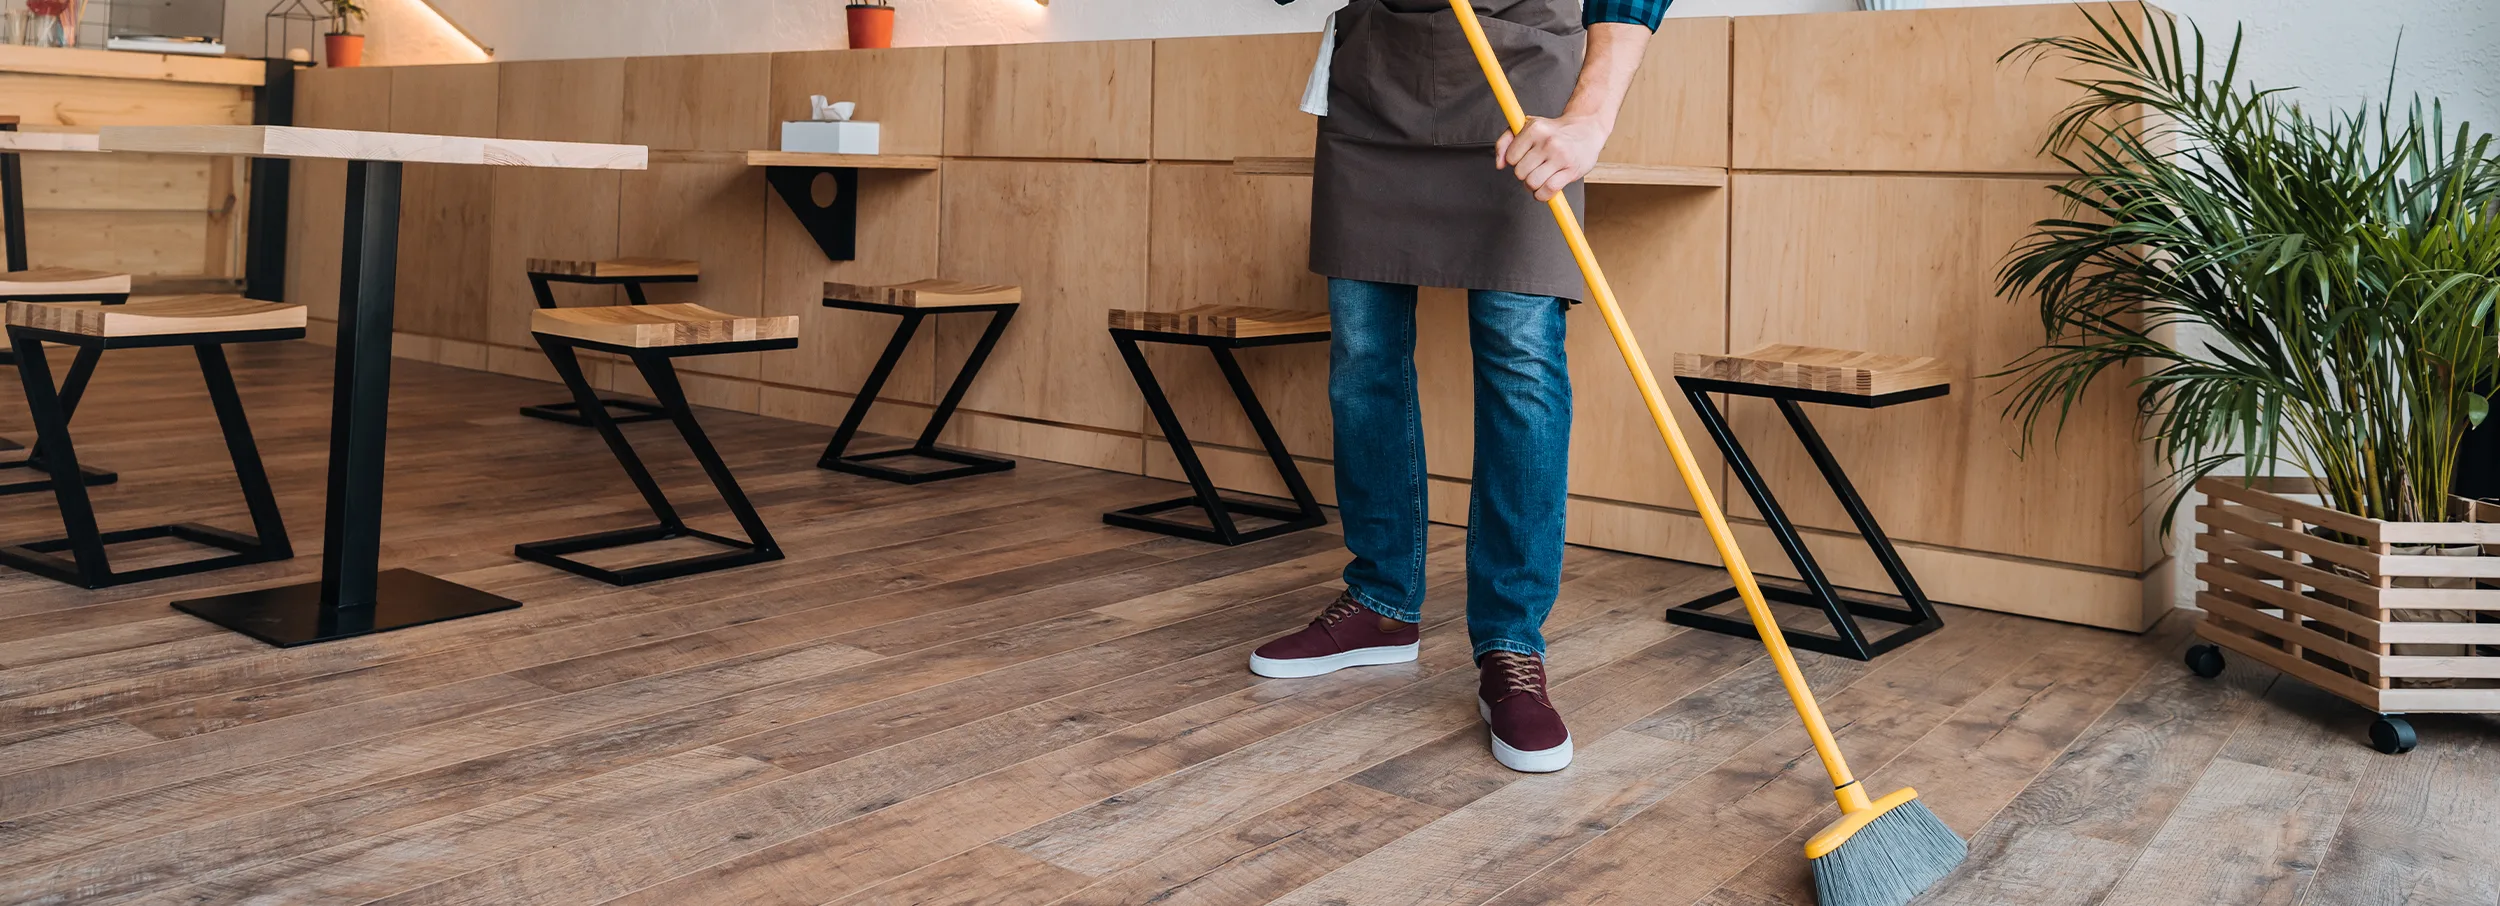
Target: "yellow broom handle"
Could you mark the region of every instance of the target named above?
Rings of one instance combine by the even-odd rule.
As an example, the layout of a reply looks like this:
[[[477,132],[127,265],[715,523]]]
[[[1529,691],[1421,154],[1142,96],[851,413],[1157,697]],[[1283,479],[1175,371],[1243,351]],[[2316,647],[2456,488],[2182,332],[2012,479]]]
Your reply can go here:
[[[1867,807],[1867,796],[1855,787],[1853,778],[1744,557],[1683,436],[1605,278],[1566,195],[1558,193],[1548,202],[1603,316],[1736,587],[1750,617],[1768,651],[1830,775],[1844,811],[1856,811]],[[1449,1],[1514,135],[1525,127],[1525,117],[1512,87],[1489,44],[1469,0]]]

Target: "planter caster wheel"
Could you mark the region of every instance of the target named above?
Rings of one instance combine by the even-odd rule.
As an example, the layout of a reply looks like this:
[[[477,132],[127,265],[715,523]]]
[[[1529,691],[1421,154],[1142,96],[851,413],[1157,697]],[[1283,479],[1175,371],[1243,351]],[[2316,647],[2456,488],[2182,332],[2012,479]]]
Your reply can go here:
[[[2185,662],[2189,669],[2198,676],[2211,679],[2218,676],[2224,671],[2225,663],[2221,650],[2217,646],[2209,644],[2195,644],[2186,649]],[[2411,738],[2409,729],[2406,738]]]
[[[2418,737],[2412,725],[2400,715],[2381,715],[2370,726],[2369,735],[2373,747],[2383,753],[2393,755],[2405,754],[2413,750],[2418,743]]]

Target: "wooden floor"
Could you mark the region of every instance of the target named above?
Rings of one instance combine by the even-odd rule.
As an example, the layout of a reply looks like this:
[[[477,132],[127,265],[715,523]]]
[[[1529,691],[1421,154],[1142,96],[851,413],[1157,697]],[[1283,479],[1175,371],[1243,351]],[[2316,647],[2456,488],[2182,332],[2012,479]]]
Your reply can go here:
[[[1720,581],[1703,568],[1575,548],[1550,626],[1555,692],[1578,739],[1579,763],[1557,776],[1517,776],[1491,762],[1471,703],[1459,531],[1437,531],[1422,662],[1295,681],[1254,680],[1245,653],[1328,603],[1345,556],[1328,530],[1227,550],[1101,526],[1101,509],[1173,494],[1163,482],[1034,462],[1004,474],[911,489],[813,469],[825,428],[714,412],[705,419],[792,556],[786,562],[619,591],[512,559],[511,544],[632,523],[638,503],[593,433],[516,417],[515,406],[556,397],[551,385],[399,362],[384,558],[526,601],[519,611],[281,652],[168,610],[171,596],[305,577],[317,570],[328,367],[323,349],[291,343],[238,352],[242,385],[302,555],[295,562],[101,592],[0,575],[0,903],[1256,903],[1749,904],[1810,902],[1800,843],[1833,813],[1821,772],[1755,645],[1664,624],[1660,610]],[[2392,758],[2363,747],[2361,711],[2245,663],[2210,682],[2183,670],[2184,614],[2145,638],[1956,609],[1944,631],[1871,665],[1806,656],[1850,755],[1880,790],[1908,784],[1974,844],[1971,864],[1924,902],[1943,904],[2472,904],[2500,903],[2500,721],[2424,717],[2420,750]],[[98,496],[109,526],[187,518],[242,525],[207,401],[182,352],[115,352],[78,422],[82,457],[124,476]],[[668,483],[696,500],[701,477],[660,424],[631,428]],[[11,539],[57,530],[44,498],[12,497],[0,524]],[[24,436],[22,405],[0,404],[0,426]]]

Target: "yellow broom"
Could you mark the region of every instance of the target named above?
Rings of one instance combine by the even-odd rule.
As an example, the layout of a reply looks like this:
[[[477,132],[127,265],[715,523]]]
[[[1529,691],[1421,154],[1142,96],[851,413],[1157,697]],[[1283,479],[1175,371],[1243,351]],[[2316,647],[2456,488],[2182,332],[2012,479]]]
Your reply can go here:
[[[1662,395],[1565,195],[1558,193],[1548,202],[1582,273],[1747,610],[1831,778],[1842,816],[1809,839],[1804,852],[1812,864],[1821,906],[1896,906],[1907,902],[1954,870],[1967,856],[1966,844],[1916,799],[1916,791],[1905,788],[1873,801],[1852,775],[1757,584]],[[1525,126],[1525,116],[1468,0],[1449,1],[1514,135]]]

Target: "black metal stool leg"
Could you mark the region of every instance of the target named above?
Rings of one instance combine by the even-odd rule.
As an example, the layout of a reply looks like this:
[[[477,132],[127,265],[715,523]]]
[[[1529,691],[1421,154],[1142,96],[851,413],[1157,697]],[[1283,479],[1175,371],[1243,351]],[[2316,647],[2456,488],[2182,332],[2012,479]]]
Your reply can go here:
[[[1252,501],[1224,498],[1212,481],[1135,338],[1115,331],[1114,338],[1148,405],[1193,490],[1193,495],[1104,513],[1105,523],[1226,545],[1238,545],[1320,525],[1326,521],[1248,384],[1226,348],[1210,346],[1240,402],[1296,499],[1296,508],[1290,509]],[[1155,514],[1193,506],[1206,514],[1210,525],[1204,527]],[[1244,531],[1236,524],[1235,513],[1277,520],[1276,524]]]
[[[1016,466],[1013,460],[937,446],[937,442],[1016,311],[1015,306],[995,308],[985,329],[915,442],[907,447],[861,454],[846,453],[869,411],[925,315],[919,312],[904,313],[903,320],[818,463],[821,468],[906,484],[916,484],[1011,470]],[[908,456],[951,463],[954,467],[915,471],[882,466],[878,461]]]
[[[664,420],[667,416],[660,406],[638,400],[609,397],[596,397],[597,404],[605,408],[610,418],[620,424]],[[527,417],[587,428],[591,423],[582,415],[584,403],[576,400],[520,407],[519,413]],[[528,275],[538,308],[553,309],[557,307],[550,280],[543,274],[532,273]],[[623,284],[634,305],[641,305],[646,303],[639,283]]]
[[[101,348],[80,346],[65,380],[57,390],[64,422],[73,417],[100,359]],[[52,480],[44,463],[45,442],[39,428],[37,439],[28,449],[28,455],[22,459],[0,464],[0,470],[21,468],[46,473],[40,477],[0,483],[0,496],[41,492],[52,488]],[[84,485],[97,486],[115,483],[119,478],[116,473],[82,466],[78,473]],[[28,348],[41,355],[43,345],[40,340]],[[49,386],[49,365],[47,361],[45,383]]]
[[[207,342],[194,347],[254,524],[254,534],[249,536],[197,523],[179,523],[101,532],[84,482],[77,480],[76,452],[68,427],[71,398],[51,389],[49,365],[42,357],[39,340],[13,335],[12,342],[33,357],[19,369],[38,425],[39,437],[66,535],[61,537],[0,548],[0,563],[70,584],[93,589],[289,558],[293,554],[220,346]],[[110,544],[169,538],[227,551],[223,555],[126,571],[112,570],[107,549]],[[81,348],[82,355],[101,352],[103,340]]]
[[[613,419],[591,402],[596,398],[581,369],[572,343],[563,339],[539,334],[536,338],[576,398],[658,520],[653,525],[516,545],[515,554],[520,557],[615,585],[630,585],[783,558],[761,519],[697,423],[665,353],[646,353],[633,356],[645,379],[749,538],[738,539],[687,527]],[[684,537],[697,538],[727,547],[728,551],[611,570],[573,559],[568,555]]]
[[[1914,638],[1942,625],[1934,607],[1899,556],[1896,548],[1871,513],[1803,410],[1794,400],[1776,400],[1792,429],[1879,562],[1908,607],[1892,608],[1865,602],[1847,602],[1854,615],[1913,625],[1888,637],[1878,646],[1889,647],[1901,644],[1892,640],[1903,636]]]
[[[1941,622],[1923,596],[1911,599],[1913,611],[1845,597],[1831,583],[1706,390],[1684,386],[1687,398],[1774,536],[1797,569],[1804,591],[1765,585],[1762,590],[1766,598],[1822,610],[1833,629],[1832,635],[1784,627],[1782,633],[1792,647],[1865,661],[1940,628]],[[1747,638],[1760,638],[1752,622],[1711,613],[1706,610],[1738,598],[1732,587],[1670,609],[1666,616],[1670,622]],[[1778,401],[1830,482],[1839,469],[1792,401]],[[1857,621],[1860,617],[1909,625],[1870,643]],[[1892,554],[1879,529],[1867,539],[1882,559]],[[1844,491],[1844,507],[1851,507],[1854,520],[1865,510],[1852,491]],[[1844,476],[1833,485],[1837,493],[1848,487]],[[1862,530],[1874,524],[1869,514],[1860,523]],[[1897,556],[1887,562],[1888,573],[1898,566]],[[1897,581],[1907,576],[1905,569],[1891,574]],[[1907,593],[1916,594],[1915,584],[1902,586]]]

